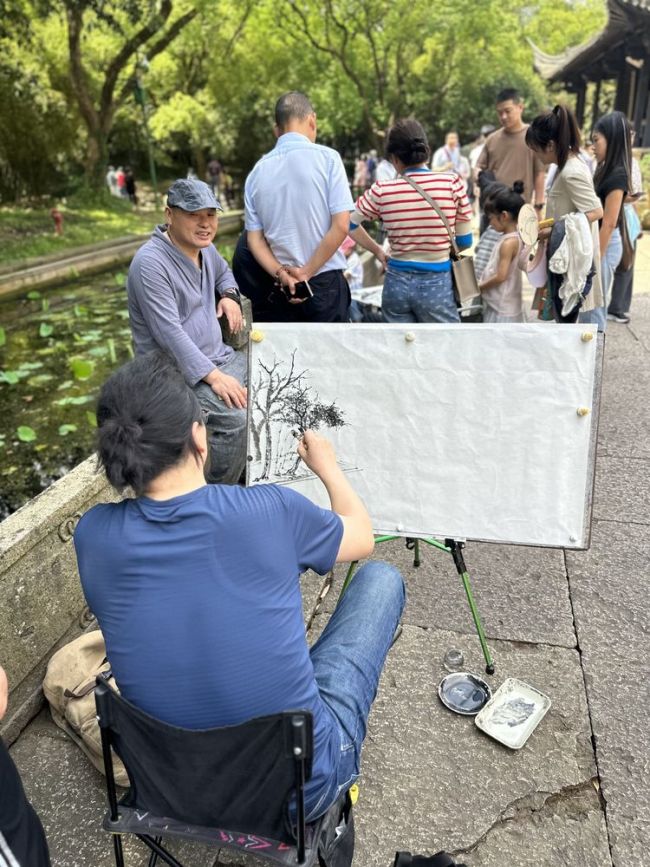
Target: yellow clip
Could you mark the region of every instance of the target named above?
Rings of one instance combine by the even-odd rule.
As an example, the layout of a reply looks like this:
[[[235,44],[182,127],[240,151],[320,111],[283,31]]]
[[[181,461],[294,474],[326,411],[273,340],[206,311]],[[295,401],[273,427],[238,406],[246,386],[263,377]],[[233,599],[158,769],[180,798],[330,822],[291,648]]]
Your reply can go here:
[[[581,339],[584,342],[588,342],[592,340],[594,336],[592,332],[586,332],[582,334]]]
[[[587,416],[590,412],[590,409],[586,407],[579,407],[577,410],[577,415],[581,417]]]
[[[264,338],[264,333],[260,330],[255,329],[250,332],[250,338],[253,342],[257,343],[261,342]]]
[[[350,787],[349,792],[350,798],[352,805],[356,805],[359,795],[359,786],[355,783]]]

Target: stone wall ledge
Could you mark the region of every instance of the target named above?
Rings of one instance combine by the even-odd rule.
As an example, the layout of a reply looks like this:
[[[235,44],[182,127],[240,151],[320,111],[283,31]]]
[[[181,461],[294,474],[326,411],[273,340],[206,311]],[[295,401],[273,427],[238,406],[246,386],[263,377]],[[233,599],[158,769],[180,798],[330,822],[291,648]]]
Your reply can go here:
[[[40,687],[47,662],[55,649],[75,637],[92,622],[81,589],[72,537],[80,516],[98,502],[114,501],[120,498],[109,485],[104,474],[96,472],[96,458],[92,456],[0,524],[0,662],[6,670],[10,686],[10,712],[1,731],[8,740],[13,740],[39,709],[42,699]]]

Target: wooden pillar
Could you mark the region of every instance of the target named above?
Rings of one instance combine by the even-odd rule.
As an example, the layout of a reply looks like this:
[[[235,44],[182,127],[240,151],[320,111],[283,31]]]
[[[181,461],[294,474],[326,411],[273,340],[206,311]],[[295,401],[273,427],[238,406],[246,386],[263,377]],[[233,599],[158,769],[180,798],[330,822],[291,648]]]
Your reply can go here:
[[[576,97],[576,116],[579,127],[582,127],[584,119],[586,94],[586,83],[583,79],[578,86]]]
[[[646,148],[650,148],[650,88],[647,93],[645,108],[641,122],[637,129],[637,145]]]
[[[614,109],[627,114],[629,110],[629,101],[630,91],[633,86],[633,76],[636,71],[623,60],[623,62],[618,71],[616,83],[616,92],[614,105]]]
[[[650,58],[644,64],[637,79],[637,84],[635,98],[635,103],[632,118],[637,134],[636,141],[639,145],[644,131],[644,127],[650,126],[650,118],[647,114],[647,104],[650,97]]]
[[[594,126],[600,115],[600,111],[599,104],[600,100],[601,82],[600,77],[596,82],[593,105],[592,110],[592,127]]]

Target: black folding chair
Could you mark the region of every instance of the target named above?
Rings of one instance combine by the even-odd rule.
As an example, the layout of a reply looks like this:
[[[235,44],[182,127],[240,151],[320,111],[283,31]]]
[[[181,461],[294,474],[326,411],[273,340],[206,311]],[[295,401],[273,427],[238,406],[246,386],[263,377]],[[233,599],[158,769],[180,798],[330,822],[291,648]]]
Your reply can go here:
[[[292,711],[253,719],[240,725],[206,730],[186,730],[158,721],[136,708],[98,678],[95,695],[102,742],[109,806],[102,827],[113,834],[116,867],[124,867],[121,834],[135,834],[152,852],[148,867],[154,867],[159,858],[172,867],[184,867],[162,844],[163,837],[177,838],[238,850],[280,864],[315,865],[320,844],[324,837],[337,838],[347,817],[353,835],[349,803],[343,818],[341,804],[336,804],[322,817],[312,824],[305,824],[304,786],[311,776],[313,747],[312,714],[306,711]],[[118,802],[112,764],[112,747],[126,766],[130,784],[129,792]],[[291,820],[290,803],[295,794],[295,820]]]

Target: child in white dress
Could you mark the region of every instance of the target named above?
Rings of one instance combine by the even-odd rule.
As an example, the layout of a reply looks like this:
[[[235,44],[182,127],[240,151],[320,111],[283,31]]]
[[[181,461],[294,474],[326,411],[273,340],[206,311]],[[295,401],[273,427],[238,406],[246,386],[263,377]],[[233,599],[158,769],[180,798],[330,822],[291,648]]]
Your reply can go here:
[[[491,227],[503,235],[494,248],[489,261],[482,274],[479,285],[484,306],[483,321],[487,323],[509,323],[526,321],[522,301],[522,275],[518,265],[518,259],[523,247],[523,243],[517,230],[517,220],[520,210],[524,203],[522,196],[523,186],[522,182],[515,182],[512,189],[504,188],[495,194],[486,205]]]

